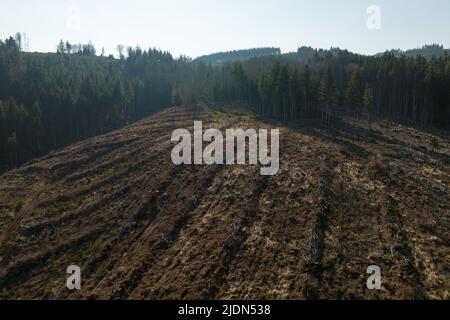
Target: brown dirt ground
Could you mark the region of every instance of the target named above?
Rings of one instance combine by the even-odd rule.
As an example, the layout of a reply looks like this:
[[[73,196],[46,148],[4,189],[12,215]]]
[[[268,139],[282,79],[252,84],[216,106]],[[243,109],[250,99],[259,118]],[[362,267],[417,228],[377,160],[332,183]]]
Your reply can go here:
[[[316,125],[289,127],[276,123],[266,123],[245,110],[197,107],[193,108],[172,108],[121,130],[76,144],[29,163],[0,177],[0,299],[356,299],[448,299],[450,287],[450,196],[450,140],[447,134],[433,134],[385,121],[375,122],[371,132],[363,122],[347,119],[327,128]],[[172,131],[177,128],[192,128],[194,120],[203,120],[205,127],[280,128],[281,164],[279,174],[269,177],[260,176],[258,166],[173,166],[170,157]],[[73,292],[65,289],[66,268],[73,263],[82,267],[82,291]],[[380,265],[382,272],[382,290],[371,291],[366,288],[367,266]],[[429,142],[435,136],[440,146],[434,150]]]

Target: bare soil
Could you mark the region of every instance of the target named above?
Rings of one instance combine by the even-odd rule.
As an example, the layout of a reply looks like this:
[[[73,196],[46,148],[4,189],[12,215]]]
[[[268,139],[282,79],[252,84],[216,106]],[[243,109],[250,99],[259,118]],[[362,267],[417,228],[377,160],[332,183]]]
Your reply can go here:
[[[278,123],[267,123],[245,110],[200,107],[190,108],[171,108],[121,130],[79,143],[31,162],[0,177],[0,298],[7,299],[448,299],[450,287],[450,139],[446,133],[430,133],[385,121],[374,122],[370,131],[365,123],[349,119],[342,120],[327,128],[312,124],[288,127]],[[202,120],[205,126],[219,128],[280,128],[280,172],[274,176],[266,177],[259,175],[259,166],[174,166],[171,161],[171,132],[178,128],[193,128],[193,120]],[[82,290],[73,292],[65,288],[67,266],[75,264],[82,268]],[[382,271],[382,289],[373,291],[366,289],[367,269],[371,265],[379,265]],[[432,147],[433,137],[439,145]]]

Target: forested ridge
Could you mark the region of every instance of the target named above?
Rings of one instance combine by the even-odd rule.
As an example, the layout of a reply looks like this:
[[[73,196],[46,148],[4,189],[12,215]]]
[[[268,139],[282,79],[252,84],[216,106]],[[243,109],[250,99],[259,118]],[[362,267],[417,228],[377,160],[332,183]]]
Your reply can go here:
[[[363,56],[339,49],[319,50],[303,47],[296,53],[263,56],[215,66],[184,57],[174,58],[170,53],[155,49],[128,48],[126,58],[121,50],[120,58],[97,56],[93,44],[76,46],[61,41],[55,54],[27,53],[20,50],[20,44],[16,39],[10,38],[0,42],[0,170],[7,169],[62,146],[124,126],[168,106],[204,102],[243,102],[264,116],[286,121],[315,119],[330,123],[334,117],[348,114],[368,119],[377,116],[417,125],[450,128],[450,59],[448,53],[428,59],[420,55],[409,57],[386,53],[381,56]]]
[[[316,54],[306,63],[289,63],[276,60],[269,69],[254,74],[254,65],[235,65],[233,71],[236,81],[241,84],[243,99],[248,101],[262,114],[284,120],[293,120],[313,117],[328,121],[334,116],[344,113],[368,117],[376,115],[411,124],[448,128],[450,124],[450,60],[447,53],[443,57],[427,60],[423,56],[397,58],[391,54],[386,54],[380,57],[365,57],[341,51],[336,55],[328,54],[323,57]]]
[[[450,53],[450,49],[446,49],[441,45],[437,44],[434,44],[430,45],[426,45],[421,48],[412,49],[404,51],[399,49],[393,50],[388,51],[388,52],[393,54],[397,57],[401,57],[403,55],[410,57],[415,57],[419,55],[420,55],[426,58],[426,59],[430,59],[434,57],[444,56],[446,53]],[[382,53],[378,55],[382,55],[385,53]]]
[[[126,60],[117,60],[111,57],[98,57],[89,50],[76,51],[72,54],[60,53],[56,54],[25,53],[20,51],[16,41],[11,38],[0,44],[0,168],[10,167],[23,162],[48,151],[88,137],[110,131],[149,115],[160,109],[171,105],[172,87],[175,75],[188,77],[189,73],[184,59],[174,59],[169,53],[153,49],[143,52],[139,49],[130,49]]]
[[[215,53],[198,57],[195,61],[199,62],[203,62],[209,64],[223,64],[229,62],[244,61],[253,58],[276,55],[281,55],[281,50],[278,48],[269,47],[267,48],[257,48],[241,50],[236,50],[232,51]]]

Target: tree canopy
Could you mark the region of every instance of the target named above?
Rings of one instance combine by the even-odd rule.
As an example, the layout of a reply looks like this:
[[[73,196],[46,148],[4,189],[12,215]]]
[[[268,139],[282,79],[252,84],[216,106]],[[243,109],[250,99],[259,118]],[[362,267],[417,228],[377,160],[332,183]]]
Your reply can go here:
[[[54,54],[21,52],[21,46],[17,39],[11,37],[0,42],[0,170],[17,165],[49,151],[92,136],[107,132],[138,120],[166,107],[200,102],[239,102],[250,107],[263,116],[286,121],[293,121],[314,119],[328,123],[335,117],[345,114],[385,117],[398,121],[425,126],[450,127],[450,58],[447,53],[426,59],[422,56],[397,56],[389,52],[379,56],[361,56],[341,49],[319,50],[303,47],[295,53],[281,54],[276,48],[234,53],[237,57],[263,55],[258,57],[214,65],[182,56],[176,59],[168,52],[150,48],[117,46],[120,58],[97,56],[93,43],[75,45],[61,39]],[[218,54],[213,59],[220,59],[222,54]]]

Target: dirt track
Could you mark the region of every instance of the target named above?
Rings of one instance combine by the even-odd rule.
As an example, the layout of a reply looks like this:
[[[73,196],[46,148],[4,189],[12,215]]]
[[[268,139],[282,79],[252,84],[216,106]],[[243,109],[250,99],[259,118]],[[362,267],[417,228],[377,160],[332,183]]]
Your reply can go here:
[[[301,299],[334,298],[342,299],[409,298],[449,299],[450,285],[450,142],[448,136],[436,136],[440,145],[435,151],[430,145],[431,134],[386,122],[375,123],[371,132],[361,123],[348,120],[329,130],[315,126],[290,128],[264,123],[251,114],[238,110],[228,111],[198,107],[193,109],[173,108],[119,131],[86,141],[48,155],[0,177],[0,298],[125,299]],[[259,166],[173,166],[170,157],[172,131],[177,128],[191,128],[194,120],[201,120],[209,127],[280,128],[280,171],[276,176],[264,177],[259,174]],[[82,267],[82,291],[72,293],[65,289],[66,268],[73,263]],[[380,265],[382,272],[382,290],[372,292],[366,288],[367,266]]]

